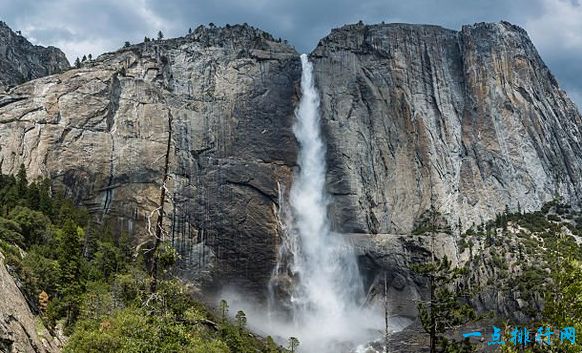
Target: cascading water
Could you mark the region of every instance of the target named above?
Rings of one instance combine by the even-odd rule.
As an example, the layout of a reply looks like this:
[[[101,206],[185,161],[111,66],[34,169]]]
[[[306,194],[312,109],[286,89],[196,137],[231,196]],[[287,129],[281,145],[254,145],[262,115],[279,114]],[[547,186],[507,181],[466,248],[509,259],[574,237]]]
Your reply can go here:
[[[280,250],[279,262],[273,276],[278,276],[285,271],[292,280],[289,308],[292,315],[294,324],[287,334],[299,336],[303,353],[332,353],[354,350],[356,344],[364,343],[377,337],[383,328],[382,316],[372,312],[362,306],[365,297],[361,278],[354,249],[340,235],[332,233],[328,215],[329,198],[325,187],[326,167],[325,156],[326,150],[321,135],[319,111],[319,96],[314,84],[313,75],[313,67],[304,53],[301,57],[302,66],[301,89],[302,96],[296,112],[296,122],[294,126],[294,132],[300,147],[298,159],[299,169],[292,186],[289,197],[289,210],[285,218],[286,238]]]
[[[383,350],[371,348],[369,343],[383,339],[384,319],[381,308],[372,308],[364,305],[365,295],[354,248],[339,234],[332,232],[328,215],[329,198],[325,185],[326,169],[325,146],[321,135],[319,111],[319,96],[314,84],[312,65],[304,53],[301,57],[302,66],[301,89],[302,97],[295,113],[296,117],[294,132],[300,146],[298,160],[299,168],[286,201],[284,190],[279,190],[279,221],[284,234],[279,250],[278,260],[270,282],[270,298],[268,315],[260,303],[253,303],[236,292],[224,291],[220,297],[228,300],[234,313],[241,308],[248,314],[250,328],[259,333],[272,336],[282,345],[290,337],[296,337],[300,340],[299,353],[369,353]]]

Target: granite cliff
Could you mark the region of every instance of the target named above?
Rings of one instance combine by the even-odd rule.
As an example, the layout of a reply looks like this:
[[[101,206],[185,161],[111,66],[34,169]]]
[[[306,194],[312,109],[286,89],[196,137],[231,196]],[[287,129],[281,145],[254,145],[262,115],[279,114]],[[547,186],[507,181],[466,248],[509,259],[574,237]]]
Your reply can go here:
[[[313,54],[322,101],[323,123],[327,132],[330,160],[329,187],[334,196],[334,220],[340,231],[362,233],[410,233],[431,205],[448,220],[450,226],[464,229],[493,218],[505,209],[530,211],[539,209],[557,195],[576,204],[582,195],[581,131],[582,119],[575,106],[567,97],[539,56],[524,30],[505,22],[465,26],[458,32],[434,26],[400,25],[352,25],[335,30],[318,45]]]
[[[408,315],[416,311],[416,300],[427,295],[424,285],[409,269],[411,264],[429,260],[431,243],[424,231],[432,206],[437,214],[440,231],[434,249],[438,256],[446,255],[458,265],[464,265],[472,255],[458,247],[459,235],[473,225],[481,224],[504,212],[535,211],[559,196],[565,203],[580,207],[582,166],[582,117],[542,60],[524,30],[507,22],[470,24],[457,31],[434,26],[396,24],[367,26],[362,24],[350,25],[337,29],[321,41],[312,54],[322,103],[322,122],[327,140],[329,166],[328,187],[333,196],[331,219],[339,232],[352,234],[370,274],[370,296],[383,292],[383,272],[387,273],[390,284],[392,307],[396,313]],[[495,289],[477,300],[476,306],[485,311],[492,310],[517,319],[524,319],[518,296],[511,298]],[[490,278],[489,263],[472,270],[483,284]]]
[[[26,38],[10,29],[5,23],[0,21],[0,91],[12,87],[30,80],[61,72],[69,68],[69,62],[62,51],[54,47],[42,47],[31,44]]]
[[[117,229],[132,233],[138,242],[148,236],[146,225],[158,206],[160,184],[169,133],[171,127],[170,196],[167,206],[169,230],[165,237],[174,244],[183,255],[186,275],[197,273],[191,266],[207,268],[216,257],[221,279],[259,290],[268,279],[275,255],[275,244],[279,227],[276,217],[279,184],[289,185],[296,154],[296,144],[291,131],[295,96],[295,80],[301,73],[296,51],[265,33],[246,25],[238,25],[226,28],[200,27],[187,37],[140,44],[104,55],[78,69],[28,82],[10,91],[0,109],[0,166],[3,172],[14,172],[22,162],[32,176],[45,175],[93,212],[99,220],[114,219]]]
[[[292,131],[293,114],[298,96],[297,87],[301,72],[298,52],[263,31],[244,25],[222,27],[200,27],[187,37],[137,44],[84,63],[83,67],[21,84],[0,97],[0,171],[13,174],[23,162],[31,176],[49,176],[55,185],[89,208],[98,220],[114,222],[117,229],[133,234],[137,243],[147,237],[147,223],[156,210],[168,136],[170,140],[170,177],[166,241],[171,241],[182,255],[182,274],[194,280],[212,278],[263,295],[275,260],[278,241],[283,230],[278,215],[280,199],[289,188],[296,165],[297,146]],[[582,163],[581,129],[582,117],[548,70],[523,29],[504,22],[464,26],[460,32],[433,26],[395,24],[367,26],[359,23],[333,30],[311,54],[322,103],[322,122],[328,150],[328,189],[332,195],[332,219],[336,231],[352,234],[360,246],[363,263],[370,273],[369,284],[373,295],[377,274],[387,270],[400,313],[414,315],[414,297],[422,294],[422,285],[409,273],[408,264],[421,261],[427,250],[426,241],[409,235],[421,226],[432,206],[440,215],[444,228],[461,229],[487,221],[506,209],[536,210],[557,196],[574,205],[580,202]],[[439,240],[439,252],[461,261],[454,237],[443,232]]]

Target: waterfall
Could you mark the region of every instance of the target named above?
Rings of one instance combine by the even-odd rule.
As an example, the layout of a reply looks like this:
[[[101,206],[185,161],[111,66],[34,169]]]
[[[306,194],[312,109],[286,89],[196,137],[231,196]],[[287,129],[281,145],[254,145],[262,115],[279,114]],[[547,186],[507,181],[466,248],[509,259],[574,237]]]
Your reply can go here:
[[[377,337],[382,328],[382,316],[361,306],[365,296],[354,248],[340,235],[332,232],[328,213],[329,197],[326,191],[326,149],[321,134],[319,108],[319,96],[314,83],[313,67],[304,53],[301,57],[302,68],[301,87],[301,100],[295,113],[296,121],[293,130],[299,145],[298,163],[299,167],[289,194],[289,202],[284,221],[285,238],[281,246],[278,263],[274,272],[274,278],[285,274],[293,282],[288,290],[290,296],[287,307],[292,316],[293,326],[287,330],[289,335],[297,335],[301,343],[301,352],[312,353],[331,353],[355,349],[355,345]]]
[[[302,320],[314,319],[324,324],[343,319],[347,310],[357,305],[357,299],[363,297],[363,288],[354,252],[347,242],[343,242],[341,236],[331,234],[328,212],[329,199],[325,186],[326,173],[325,148],[321,135],[319,112],[319,97],[313,81],[313,67],[304,53],[301,57],[303,69],[301,83],[302,98],[296,112],[296,122],[293,130],[300,147],[298,161],[300,169],[293,183],[290,194],[290,204],[293,221],[294,236],[298,237],[298,253],[294,254],[294,272],[297,276],[298,282],[291,299],[297,319]]]

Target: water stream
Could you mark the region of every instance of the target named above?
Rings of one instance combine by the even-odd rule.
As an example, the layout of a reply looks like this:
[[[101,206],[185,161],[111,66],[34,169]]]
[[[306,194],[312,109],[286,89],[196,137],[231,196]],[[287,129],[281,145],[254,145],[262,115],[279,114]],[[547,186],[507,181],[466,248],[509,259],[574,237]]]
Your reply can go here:
[[[358,345],[379,337],[383,329],[383,316],[362,306],[365,295],[355,252],[352,246],[339,235],[332,232],[328,213],[329,197],[326,191],[326,149],[321,134],[319,107],[319,95],[314,83],[313,67],[304,53],[301,57],[302,66],[301,89],[301,100],[295,113],[296,119],[293,130],[299,145],[299,153],[298,158],[299,170],[295,177],[289,195],[288,206],[289,210],[284,217],[286,236],[279,258],[284,264],[279,263],[273,276],[278,276],[282,273],[288,273],[292,281],[288,306],[291,314],[293,324],[290,334],[295,331],[301,343],[301,352],[314,353],[332,353],[354,349]]]
[[[302,68],[301,87],[301,99],[295,113],[296,118],[293,130],[299,144],[298,169],[289,193],[280,189],[279,210],[280,225],[284,234],[281,240],[277,263],[272,275],[269,288],[270,297],[268,313],[261,303],[255,303],[235,291],[222,293],[222,298],[227,299],[233,312],[240,309],[247,313],[251,329],[260,334],[273,336],[279,344],[286,345],[288,337],[297,337],[300,343],[297,353],[371,353],[382,352],[381,344],[384,334],[384,317],[382,308],[367,305],[356,253],[353,247],[343,236],[332,231],[328,211],[330,198],[326,190],[326,147],[322,137],[319,110],[320,98],[314,82],[313,67],[304,53],[301,57]],[[369,345],[375,341],[375,349]]]

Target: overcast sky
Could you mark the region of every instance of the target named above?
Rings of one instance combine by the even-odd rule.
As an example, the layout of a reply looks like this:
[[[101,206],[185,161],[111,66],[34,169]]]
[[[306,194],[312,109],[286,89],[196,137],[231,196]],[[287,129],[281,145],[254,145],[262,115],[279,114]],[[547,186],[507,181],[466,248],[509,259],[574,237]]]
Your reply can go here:
[[[0,0],[0,18],[15,30],[20,30],[32,43],[57,46],[65,52],[71,62],[78,56],[91,53],[95,56],[119,48],[125,41],[140,42],[146,34],[153,38],[160,29],[168,37],[184,35],[189,28],[212,22],[218,25],[242,23],[246,22],[290,41],[299,51],[308,52],[314,48],[320,38],[328,34],[331,28],[362,20],[366,23],[391,22],[423,23],[440,25],[453,29],[459,29],[464,24],[505,20],[521,26],[527,30],[542,56],[557,77],[561,85],[582,108],[582,8],[580,0],[333,0],[51,0]]]

